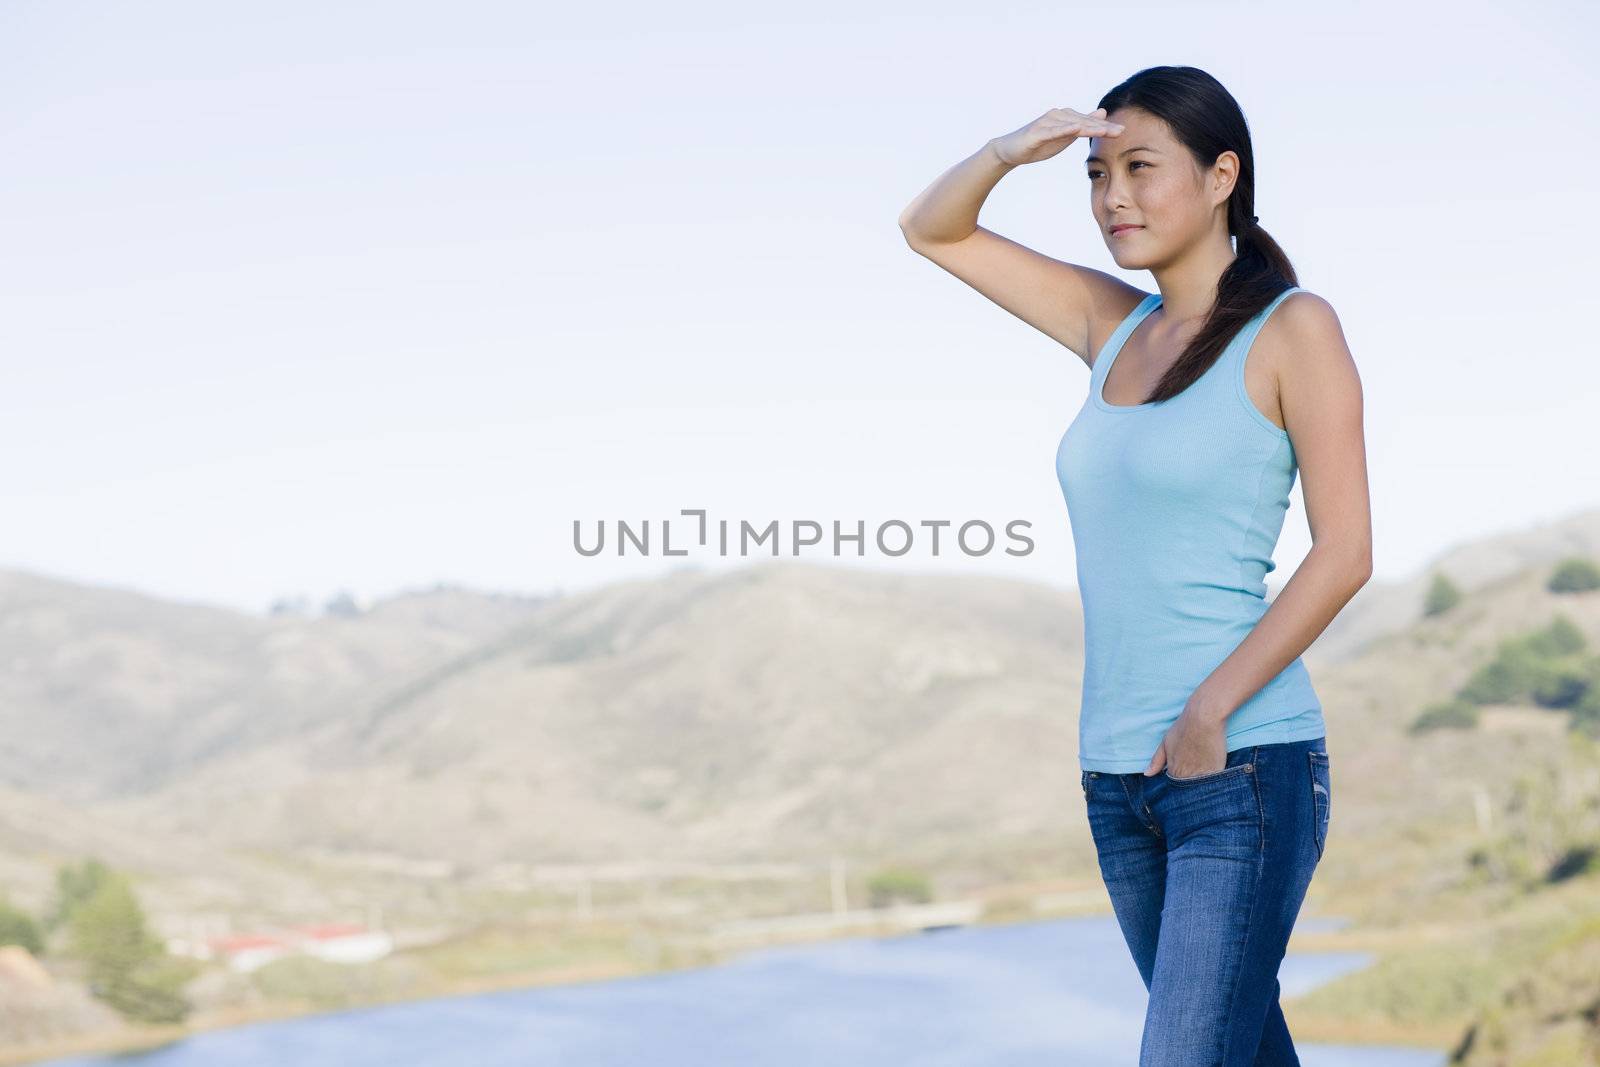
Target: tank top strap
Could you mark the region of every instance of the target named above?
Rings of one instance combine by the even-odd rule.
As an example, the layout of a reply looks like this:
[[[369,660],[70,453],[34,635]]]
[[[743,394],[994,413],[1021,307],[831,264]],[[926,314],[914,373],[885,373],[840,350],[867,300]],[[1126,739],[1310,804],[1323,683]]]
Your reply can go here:
[[[1302,291],[1301,287],[1291,285],[1276,296],[1238,331],[1225,349],[1222,359],[1228,361],[1224,370],[1226,378],[1231,380],[1232,388],[1250,418],[1270,432],[1286,439],[1289,435],[1264,415],[1250,398],[1246,384],[1246,362],[1254,342],[1273,311],[1294,292]]]
[[[1126,340],[1142,320],[1151,312],[1161,299],[1160,293],[1151,293],[1146,296],[1122,321],[1108,338],[1097,355],[1091,370],[1091,382],[1096,391],[1108,372],[1110,364]]]
[[[1245,356],[1259,333],[1274,310],[1291,294],[1302,290],[1297,286],[1290,286],[1273,298],[1266,306],[1250,319],[1239,329],[1230,343],[1231,357],[1242,371]]]

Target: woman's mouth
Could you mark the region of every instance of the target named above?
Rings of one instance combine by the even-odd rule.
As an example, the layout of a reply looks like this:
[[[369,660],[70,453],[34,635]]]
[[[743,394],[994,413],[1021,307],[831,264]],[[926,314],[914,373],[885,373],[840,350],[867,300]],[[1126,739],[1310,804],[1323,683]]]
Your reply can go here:
[[[1124,225],[1111,228],[1110,232],[1113,237],[1122,235],[1142,229],[1144,227],[1137,225]]]

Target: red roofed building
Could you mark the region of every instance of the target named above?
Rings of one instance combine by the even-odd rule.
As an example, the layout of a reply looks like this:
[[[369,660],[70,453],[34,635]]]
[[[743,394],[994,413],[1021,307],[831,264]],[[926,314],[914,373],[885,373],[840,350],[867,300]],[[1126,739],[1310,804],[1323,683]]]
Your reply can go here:
[[[280,934],[250,934],[209,938],[204,943],[204,950],[195,954],[205,958],[223,959],[231,970],[243,972],[252,971],[267,963],[290,955],[301,954],[336,963],[362,963],[382,958],[394,950],[390,935],[359,924],[320,924],[294,927]]]
[[[224,959],[230,968],[236,971],[252,971],[268,962],[290,954],[295,950],[290,943],[281,938],[269,935],[235,935],[208,939],[206,944],[212,956]]]
[[[359,924],[321,924],[323,925],[295,927],[292,933],[301,952],[332,962],[351,963],[367,962],[387,956],[394,949],[390,935]]]

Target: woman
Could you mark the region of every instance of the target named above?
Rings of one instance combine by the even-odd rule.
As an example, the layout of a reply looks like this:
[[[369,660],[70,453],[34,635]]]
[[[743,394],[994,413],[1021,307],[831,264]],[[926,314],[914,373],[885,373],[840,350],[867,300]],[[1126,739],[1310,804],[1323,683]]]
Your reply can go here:
[[[1090,367],[1088,397],[1061,441],[1056,463],[1075,543],[1086,649],[1078,752],[1091,833],[1118,923],[1150,995],[1142,1038],[1140,1067],[1277,1067],[1299,1063],[1278,1000],[1277,972],[1311,876],[1324,851],[1331,801],[1330,763],[1320,702],[1299,656],[1371,575],[1371,540],[1359,377],[1331,305],[1300,286],[1285,254],[1256,222],[1253,149],[1241,108],[1221,84],[1198,68],[1161,66],[1142,70],[1105,95],[1090,114],[1060,107],[988,144],[939,178],[901,214],[901,227],[912,248],[1079,355]],[[1158,294],[1149,294],[1101,271],[1050,258],[976,225],[984,198],[1010,169],[1054,157],[1080,137],[1089,138],[1086,172],[1092,215],[1119,269],[1151,271]],[[1300,473],[1314,547],[1269,608],[1265,583],[1296,474]]]

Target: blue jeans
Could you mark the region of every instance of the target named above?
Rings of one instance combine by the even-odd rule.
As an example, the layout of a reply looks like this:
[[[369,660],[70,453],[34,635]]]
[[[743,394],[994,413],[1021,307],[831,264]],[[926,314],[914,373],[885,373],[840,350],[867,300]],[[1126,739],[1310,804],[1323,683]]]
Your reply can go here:
[[[1249,746],[1228,753],[1224,769],[1195,777],[1082,771],[1090,830],[1116,918],[1149,994],[1138,1067],[1290,1067],[1299,1063],[1279,1002],[1278,972],[1299,908],[1324,849],[1330,813],[1331,779],[1325,737],[1311,740]]]

